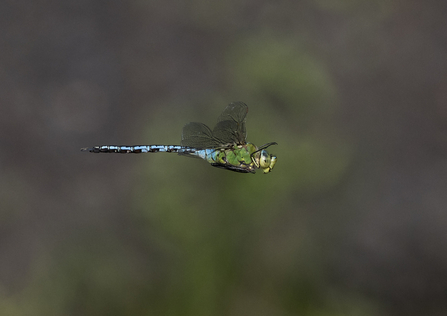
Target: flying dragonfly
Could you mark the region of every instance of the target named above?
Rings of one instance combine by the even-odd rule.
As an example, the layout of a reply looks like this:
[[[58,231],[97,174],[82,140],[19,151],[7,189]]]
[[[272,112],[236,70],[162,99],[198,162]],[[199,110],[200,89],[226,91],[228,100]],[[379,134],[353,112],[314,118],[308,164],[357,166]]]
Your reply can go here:
[[[248,106],[242,102],[232,102],[225,109],[219,117],[218,122],[213,130],[202,123],[192,122],[185,125],[183,129],[181,145],[152,145],[120,146],[108,145],[96,146],[89,148],[83,148],[80,150],[95,153],[156,153],[160,152],[177,153],[180,155],[201,158],[205,160],[213,166],[236,172],[245,173],[255,173],[257,169],[262,169],[263,173],[268,173],[272,170],[276,163],[277,157],[268,153],[267,148],[272,145],[278,145],[274,141],[258,147],[253,144],[246,141],[246,130],[245,123],[248,110]]]

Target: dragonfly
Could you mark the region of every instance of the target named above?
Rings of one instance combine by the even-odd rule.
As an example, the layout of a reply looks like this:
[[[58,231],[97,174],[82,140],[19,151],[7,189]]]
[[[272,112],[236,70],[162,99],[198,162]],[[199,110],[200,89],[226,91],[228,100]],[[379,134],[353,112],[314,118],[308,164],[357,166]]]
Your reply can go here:
[[[81,151],[96,153],[157,153],[161,152],[170,153],[176,153],[180,155],[199,158],[206,160],[211,166],[241,173],[255,173],[258,168],[262,170],[264,174],[271,172],[277,161],[277,156],[270,154],[266,149],[270,146],[278,144],[275,142],[271,142],[258,147],[253,144],[246,141],[246,118],[248,111],[248,106],[242,102],[232,102],[225,109],[219,117],[218,121],[213,130],[203,123],[193,122],[187,124],[183,127],[181,145],[145,145],[123,146],[108,145],[96,146],[89,148],[82,148]]]

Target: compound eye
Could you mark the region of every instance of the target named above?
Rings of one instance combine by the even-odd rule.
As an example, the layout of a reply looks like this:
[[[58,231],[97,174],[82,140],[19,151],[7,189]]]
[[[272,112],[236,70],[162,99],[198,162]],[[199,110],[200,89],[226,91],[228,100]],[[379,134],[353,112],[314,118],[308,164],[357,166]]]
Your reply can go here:
[[[271,158],[267,151],[266,150],[262,150],[261,152],[260,159],[260,167],[263,168],[267,168],[269,167],[271,162]]]

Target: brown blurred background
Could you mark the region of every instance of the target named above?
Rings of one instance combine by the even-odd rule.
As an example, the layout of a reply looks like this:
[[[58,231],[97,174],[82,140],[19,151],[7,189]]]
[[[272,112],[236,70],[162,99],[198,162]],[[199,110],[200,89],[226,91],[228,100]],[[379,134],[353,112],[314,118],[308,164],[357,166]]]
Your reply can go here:
[[[439,0],[417,1],[374,0],[226,1],[103,1],[5,0],[0,5],[0,315],[6,315],[359,315],[447,315],[447,2]],[[209,167],[205,162],[166,154],[128,155],[96,155],[79,152],[80,147],[110,144],[179,144],[183,125],[191,120],[213,125],[228,102],[241,100],[250,107],[247,123],[248,140],[258,145],[273,141],[280,143],[269,150],[279,157],[272,174],[238,174]]]

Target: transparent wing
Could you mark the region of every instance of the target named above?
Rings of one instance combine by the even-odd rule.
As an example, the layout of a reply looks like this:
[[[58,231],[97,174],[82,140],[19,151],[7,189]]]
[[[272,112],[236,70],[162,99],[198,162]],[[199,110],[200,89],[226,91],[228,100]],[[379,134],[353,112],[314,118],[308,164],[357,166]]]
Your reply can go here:
[[[209,127],[202,123],[192,122],[185,125],[183,129],[181,145],[200,149],[209,148],[216,148],[223,147],[229,144],[245,144],[246,140],[246,133],[245,122],[248,111],[248,106],[242,102],[233,102],[225,109],[219,117],[218,122],[212,132]]]
[[[232,102],[222,113],[219,118],[217,123],[212,133],[214,139],[216,139],[222,144],[234,143],[239,144],[246,144],[246,128],[245,126],[246,116],[248,112],[248,107],[245,103],[241,102]]]
[[[216,148],[221,146],[223,144],[213,136],[213,133],[209,127],[202,123],[192,122],[185,125],[183,129],[182,135],[181,146],[184,146],[201,149],[210,148]]]

